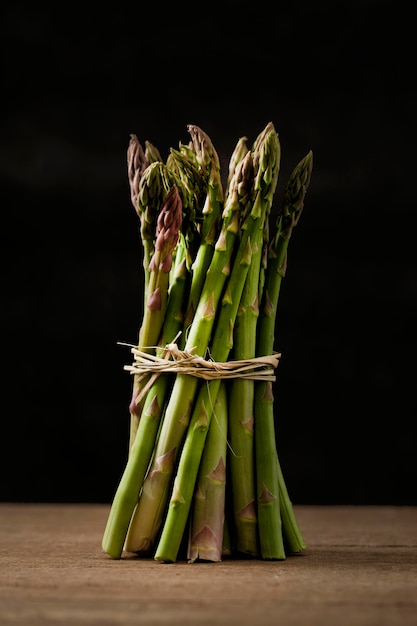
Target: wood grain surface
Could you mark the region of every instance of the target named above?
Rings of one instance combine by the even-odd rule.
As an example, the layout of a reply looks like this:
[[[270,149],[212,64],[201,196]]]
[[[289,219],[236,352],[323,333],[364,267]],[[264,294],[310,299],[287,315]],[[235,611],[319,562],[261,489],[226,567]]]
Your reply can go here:
[[[101,539],[109,509],[107,505],[65,504],[16,504],[0,503],[0,622],[2,626],[17,624],[28,626],[49,625],[80,625],[147,624],[193,625],[232,624],[334,626],[351,625],[417,625],[417,507],[299,506],[295,510],[307,544],[305,553],[279,561],[225,559],[219,563],[188,563],[184,560],[170,565],[124,555],[120,560],[113,560],[101,551]]]

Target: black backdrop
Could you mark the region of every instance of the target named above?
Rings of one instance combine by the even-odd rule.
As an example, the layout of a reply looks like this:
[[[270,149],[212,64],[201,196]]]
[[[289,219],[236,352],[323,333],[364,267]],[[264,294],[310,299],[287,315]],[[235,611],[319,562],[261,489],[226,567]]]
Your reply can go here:
[[[181,141],[188,142],[187,123],[197,124],[210,135],[225,168],[238,137],[247,136],[251,142],[270,120],[280,134],[282,157],[279,190],[292,168],[311,148],[315,165],[303,215],[291,241],[287,273],[281,293],[276,343],[282,354],[275,391],[278,449],[290,496],[295,503],[416,504],[415,379],[416,260],[415,249],[415,74],[409,67],[413,49],[412,20],[400,3],[378,0],[302,3],[246,3],[225,1],[217,5],[182,2],[167,8],[153,3],[133,10],[122,2],[92,14],[43,7],[4,9],[1,23],[2,77],[0,165],[1,185],[2,357],[0,499],[6,501],[110,502],[126,461],[131,378],[122,368],[131,355],[116,342],[135,342],[141,317],[141,259],[137,217],[130,202],[125,154],[131,132],[156,145],[164,156]]]

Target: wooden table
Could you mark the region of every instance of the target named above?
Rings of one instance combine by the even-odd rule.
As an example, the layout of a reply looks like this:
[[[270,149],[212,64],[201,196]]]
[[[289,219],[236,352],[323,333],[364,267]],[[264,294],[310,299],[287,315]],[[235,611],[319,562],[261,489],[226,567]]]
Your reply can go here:
[[[101,539],[109,509],[107,505],[66,504],[62,505],[0,503],[0,626],[20,624],[27,626],[72,624],[95,625],[220,625],[224,624],[336,626],[371,625],[417,626],[417,507],[294,506],[307,546],[304,554],[277,561],[226,559],[219,563],[186,563],[164,564],[148,559],[124,558],[114,561],[101,551]]]

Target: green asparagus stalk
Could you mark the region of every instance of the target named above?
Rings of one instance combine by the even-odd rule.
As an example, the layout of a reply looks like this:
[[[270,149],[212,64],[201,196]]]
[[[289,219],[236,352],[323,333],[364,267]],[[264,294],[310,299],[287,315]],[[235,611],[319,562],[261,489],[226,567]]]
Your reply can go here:
[[[229,440],[232,453],[230,457],[230,470],[234,519],[234,530],[235,548],[238,552],[250,554],[254,556],[258,554],[258,537],[256,500],[254,440],[254,380],[238,378],[229,383]],[[234,342],[233,355],[236,360],[250,359],[256,357],[256,329],[259,312],[258,293],[265,228],[257,230],[252,259],[241,300],[234,333]],[[271,164],[266,173],[266,178],[258,176],[256,183],[258,188],[268,197],[268,210],[264,222],[268,221],[273,198],[277,184],[280,165],[280,147],[278,136],[274,134],[275,144],[267,160]],[[261,148],[265,143],[255,142],[254,146]],[[264,130],[263,137],[267,136]],[[269,126],[265,129],[268,133]]]
[[[156,233],[155,250],[149,267],[150,277],[147,300],[145,304],[142,324],[139,337],[141,347],[156,346],[164,322],[168,298],[169,286],[169,276],[171,271],[174,252],[180,236],[182,221],[182,202],[177,188],[174,184],[167,194],[163,205],[158,217],[158,221]]]
[[[143,351],[154,351],[159,339],[165,316],[168,298],[169,280],[172,264],[174,251],[177,244],[182,223],[182,203],[177,186],[173,184],[165,194],[164,189],[158,190],[163,199],[161,203],[162,207],[157,218],[156,237],[153,255],[149,264],[149,275],[141,327],[139,333],[139,345]],[[143,404],[141,392],[147,380],[134,375],[132,396],[129,408],[130,412],[130,449],[135,438]],[[165,172],[161,170],[159,162],[150,165],[143,175],[141,181],[145,180],[146,172],[150,170],[159,172],[158,176],[152,178],[157,188],[167,185]]]
[[[256,243],[258,231],[262,234],[264,221],[270,209],[272,201],[271,185],[275,182],[274,169],[279,161],[279,146],[277,134],[271,124],[260,146],[254,153],[255,176],[254,195],[247,205],[247,212],[241,228],[241,237],[226,290],[223,298],[210,349],[211,356],[214,361],[223,362],[227,360],[233,344],[234,324],[249,268],[252,262],[254,241]],[[154,558],[158,560],[172,562],[176,560],[190,510],[196,478],[212,416],[214,406],[221,383],[221,377],[200,387],[186,436],[173,486],[172,493],[161,534]]]
[[[304,548],[305,544],[290,501],[280,466],[276,446],[273,387],[271,382],[256,382],[254,410],[255,416],[256,465],[258,510],[258,520],[262,559],[280,559],[285,558],[283,531],[291,552],[298,552]],[[278,216],[276,234],[270,246],[265,277],[264,297],[258,324],[257,356],[272,354],[274,348],[277,307],[282,279],[285,275],[288,244],[294,228],[299,221],[304,205],[305,196],[310,182],[313,161],[311,150],[293,170],[285,190],[283,207]]]
[[[238,141],[233,151],[229,161],[228,175],[226,185],[226,198],[227,196],[233,179],[237,164],[242,160],[248,151],[247,141],[247,137],[241,137]]]
[[[135,210],[140,218],[141,222],[141,236],[143,252],[143,259],[142,259],[144,274],[144,288],[145,294],[149,275],[148,270],[149,265],[153,252],[153,246],[152,233],[149,235],[148,231],[144,228],[144,215],[139,204],[139,190],[140,182],[145,171],[150,163],[148,157],[141,144],[138,138],[135,134],[131,134],[127,152],[127,164],[131,201]]]
[[[226,480],[222,478],[226,464],[227,454],[227,432],[228,428],[227,411],[227,397],[226,384],[220,385],[213,418],[210,425],[199,471],[198,484],[194,500],[193,511],[191,517],[188,547],[188,557],[191,563],[197,559],[216,561],[220,561],[223,555],[232,553],[230,542],[229,531],[225,518],[225,508]],[[233,187],[233,181],[237,165],[245,156],[248,150],[246,137],[242,137],[238,141],[230,159],[225,197],[227,199]]]
[[[176,375],[174,385],[167,405],[154,456],[150,469],[144,482],[142,492],[134,512],[127,536],[125,546],[127,551],[148,554],[152,549],[163,518],[165,506],[168,499],[171,480],[177,456],[179,452],[188,426],[199,381],[194,377],[181,373]],[[248,158],[243,160],[236,171],[234,191],[223,209],[222,226],[209,267],[193,321],[188,331],[184,350],[203,356],[207,350],[223,288],[230,271],[230,265],[235,246],[235,241],[240,228],[240,218],[242,207],[246,202],[248,193],[247,189],[248,171],[252,169],[252,159],[250,153]]]
[[[207,191],[202,212],[203,219],[201,224],[200,243],[195,259],[192,266],[193,276],[185,317],[185,328],[189,327],[193,320],[205,280],[213,255],[221,224],[221,212],[223,208],[224,195],[220,173],[220,163],[218,155],[210,138],[202,129],[194,125],[189,125],[188,129],[191,135],[195,157],[207,182]]]
[[[160,161],[150,163],[141,173],[139,178],[138,174],[132,179],[137,185],[137,189],[134,189],[132,182],[132,195],[136,194],[137,198],[136,205],[136,209],[140,222],[140,231],[143,251],[144,290],[146,296],[150,277],[149,268],[154,251],[155,235],[158,214],[164,201],[166,195],[172,185],[175,181],[168,178],[169,172],[166,171],[166,166]],[[133,152],[135,145],[135,140],[131,139],[129,147]]]
[[[136,212],[138,209],[139,182],[144,171],[149,164],[149,161],[138,138],[135,134],[131,134],[127,152],[127,164],[129,187],[130,187],[131,201]]]
[[[151,459],[170,382],[169,377],[160,375],[150,388],[145,400],[139,424],[124,471],[113,500],[102,541],[102,549],[113,558],[117,559],[121,557],[127,532],[133,512],[139,497],[139,493]],[[157,354],[164,355],[163,347],[174,340],[177,334],[182,329],[184,310],[184,297],[186,293],[188,274],[186,263],[186,246],[184,238],[181,233],[176,249],[175,270],[174,277],[170,285],[167,309],[164,324]]]
[[[167,167],[175,173],[179,180],[182,192],[184,217],[183,222],[183,231],[187,244],[187,259],[188,267],[190,268],[197,252],[200,241],[200,226],[202,218],[202,210],[206,189],[206,182],[199,167],[195,156],[190,156],[189,150],[187,153],[171,148],[167,161]]]
[[[227,452],[227,425],[228,421],[226,384],[223,380],[220,386],[215,405],[199,470],[191,517],[187,557],[191,563],[197,560],[222,561],[225,512],[226,472]]]
[[[234,545],[236,551],[254,556],[258,554],[258,538],[254,457],[254,417],[253,413],[254,399],[254,380],[236,378],[228,383],[228,411],[229,415],[228,432],[230,451],[228,462],[231,485],[232,517]],[[256,334],[256,322],[258,315],[258,286],[262,236],[261,231],[257,236],[252,257],[252,260],[241,301],[234,331],[234,340],[233,357],[237,360],[249,359],[255,357]]]

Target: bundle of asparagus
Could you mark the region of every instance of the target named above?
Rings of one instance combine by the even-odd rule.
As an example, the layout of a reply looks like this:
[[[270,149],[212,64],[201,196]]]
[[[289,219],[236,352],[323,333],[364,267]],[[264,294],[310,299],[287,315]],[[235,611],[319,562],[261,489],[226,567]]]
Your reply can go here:
[[[137,345],[131,346],[133,363],[124,367],[134,376],[130,409],[130,441],[127,461],[113,500],[102,541],[103,551],[116,560],[125,552],[165,562],[174,562],[184,553],[188,561],[218,561],[229,555],[281,560],[306,548],[287,490],[277,453],[273,388],[280,356],[275,350],[276,313],[282,279],[285,275],[288,243],[301,214],[312,171],[312,151],[297,164],[287,182],[272,234],[270,224],[282,153],[278,134],[270,121],[249,148],[246,137],[240,138],[230,159],[227,178],[223,187],[219,157],[209,136],[198,126],[188,125],[191,141],[172,150],[164,163],[157,148],[147,141],[144,150],[136,135],[132,135],[128,148],[128,174],[132,203],[139,217],[144,270],[144,308]]]

